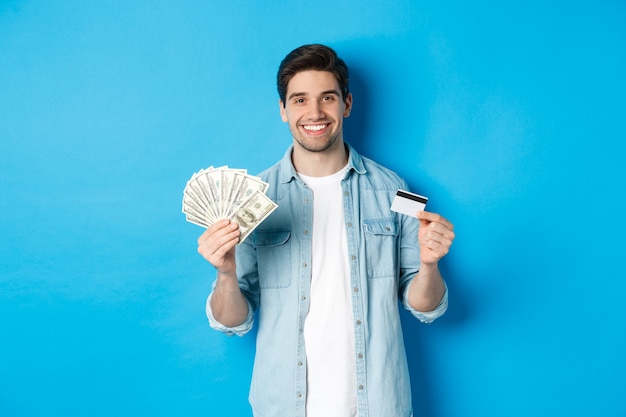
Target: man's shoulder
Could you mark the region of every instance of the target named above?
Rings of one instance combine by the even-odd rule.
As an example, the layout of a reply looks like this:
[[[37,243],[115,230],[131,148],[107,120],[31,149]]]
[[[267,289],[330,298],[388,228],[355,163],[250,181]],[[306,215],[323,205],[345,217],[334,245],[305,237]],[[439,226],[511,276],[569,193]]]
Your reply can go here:
[[[290,162],[291,158],[290,157],[292,150],[293,146],[290,146],[286,151],[282,158],[278,159],[274,164],[263,170],[256,175],[264,181],[270,181],[270,180],[278,178],[283,170],[290,170],[291,163]]]
[[[371,183],[378,185],[380,187],[385,187],[397,188],[405,186],[405,181],[401,176],[391,169],[365,156],[361,156],[362,162],[365,169],[365,175]]]
[[[364,167],[369,171],[369,170],[377,172],[381,172],[388,175],[399,177],[397,173],[391,169],[383,165],[368,157],[361,155],[361,158],[363,162]]]
[[[265,181],[267,181],[272,178],[278,176],[281,170],[281,164],[282,160],[279,160],[269,167],[265,169],[258,174],[258,177]]]

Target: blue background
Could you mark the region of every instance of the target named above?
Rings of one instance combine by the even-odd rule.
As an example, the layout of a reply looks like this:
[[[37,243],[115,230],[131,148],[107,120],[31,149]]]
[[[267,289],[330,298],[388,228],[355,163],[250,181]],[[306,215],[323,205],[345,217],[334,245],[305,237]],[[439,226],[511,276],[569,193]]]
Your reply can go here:
[[[247,394],[254,350],[254,335],[230,338],[208,329],[203,307],[215,272],[195,251],[200,228],[185,222],[181,209],[182,189],[193,172],[210,165],[229,165],[256,173],[280,158],[291,141],[279,116],[275,80],[276,67],[287,52],[303,43],[320,42],[333,46],[352,68],[354,107],[345,136],[358,150],[402,174],[415,191],[430,197],[429,207],[454,221],[458,238],[442,266],[450,288],[449,313],[429,327],[403,315],[417,415],[426,417],[493,416],[626,416],[626,265],[624,261],[626,38],[626,4],[622,1],[378,1],[370,0],[299,2],[227,1],[137,1],[121,2],[3,0],[0,11],[0,416],[165,416],[250,415]]]

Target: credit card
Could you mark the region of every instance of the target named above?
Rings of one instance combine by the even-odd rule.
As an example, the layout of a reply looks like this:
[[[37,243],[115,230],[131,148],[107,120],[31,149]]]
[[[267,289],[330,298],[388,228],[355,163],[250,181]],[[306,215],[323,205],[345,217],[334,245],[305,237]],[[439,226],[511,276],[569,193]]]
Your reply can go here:
[[[428,198],[417,194],[402,190],[398,190],[391,205],[391,210],[399,213],[414,217],[417,217],[416,213],[419,211],[424,211]]]

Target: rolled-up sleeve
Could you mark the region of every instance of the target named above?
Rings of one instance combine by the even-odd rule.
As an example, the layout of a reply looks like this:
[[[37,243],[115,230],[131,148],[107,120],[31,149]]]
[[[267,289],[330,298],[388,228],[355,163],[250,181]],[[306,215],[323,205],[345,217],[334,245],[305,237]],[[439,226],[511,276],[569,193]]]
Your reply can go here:
[[[403,292],[402,301],[403,306],[415,317],[419,319],[423,323],[430,324],[435,320],[440,317],[446,312],[448,305],[448,289],[446,284],[444,280],[445,291],[443,296],[440,302],[437,307],[433,310],[429,312],[423,312],[416,310],[409,305],[408,298],[408,294],[410,286],[411,285],[407,285]]]
[[[248,306],[248,314],[244,322],[237,326],[233,327],[229,327],[225,326],[216,320],[213,314],[211,309],[210,302],[213,292],[207,297],[206,308],[206,314],[211,328],[224,333],[230,336],[234,335],[241,336],[245,335],[253,327],[254,319],[254,310],[250,302],[247,300]]]

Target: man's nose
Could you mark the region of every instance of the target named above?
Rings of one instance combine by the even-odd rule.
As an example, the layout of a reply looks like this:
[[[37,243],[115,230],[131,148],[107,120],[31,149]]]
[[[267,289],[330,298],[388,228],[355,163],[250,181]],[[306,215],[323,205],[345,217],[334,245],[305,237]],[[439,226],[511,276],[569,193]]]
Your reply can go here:
[[[320,102],[316,101],[314,101],[310,103],[309,111],[311,119],[315,120],[319,119],[324,118],[324,113]]]

